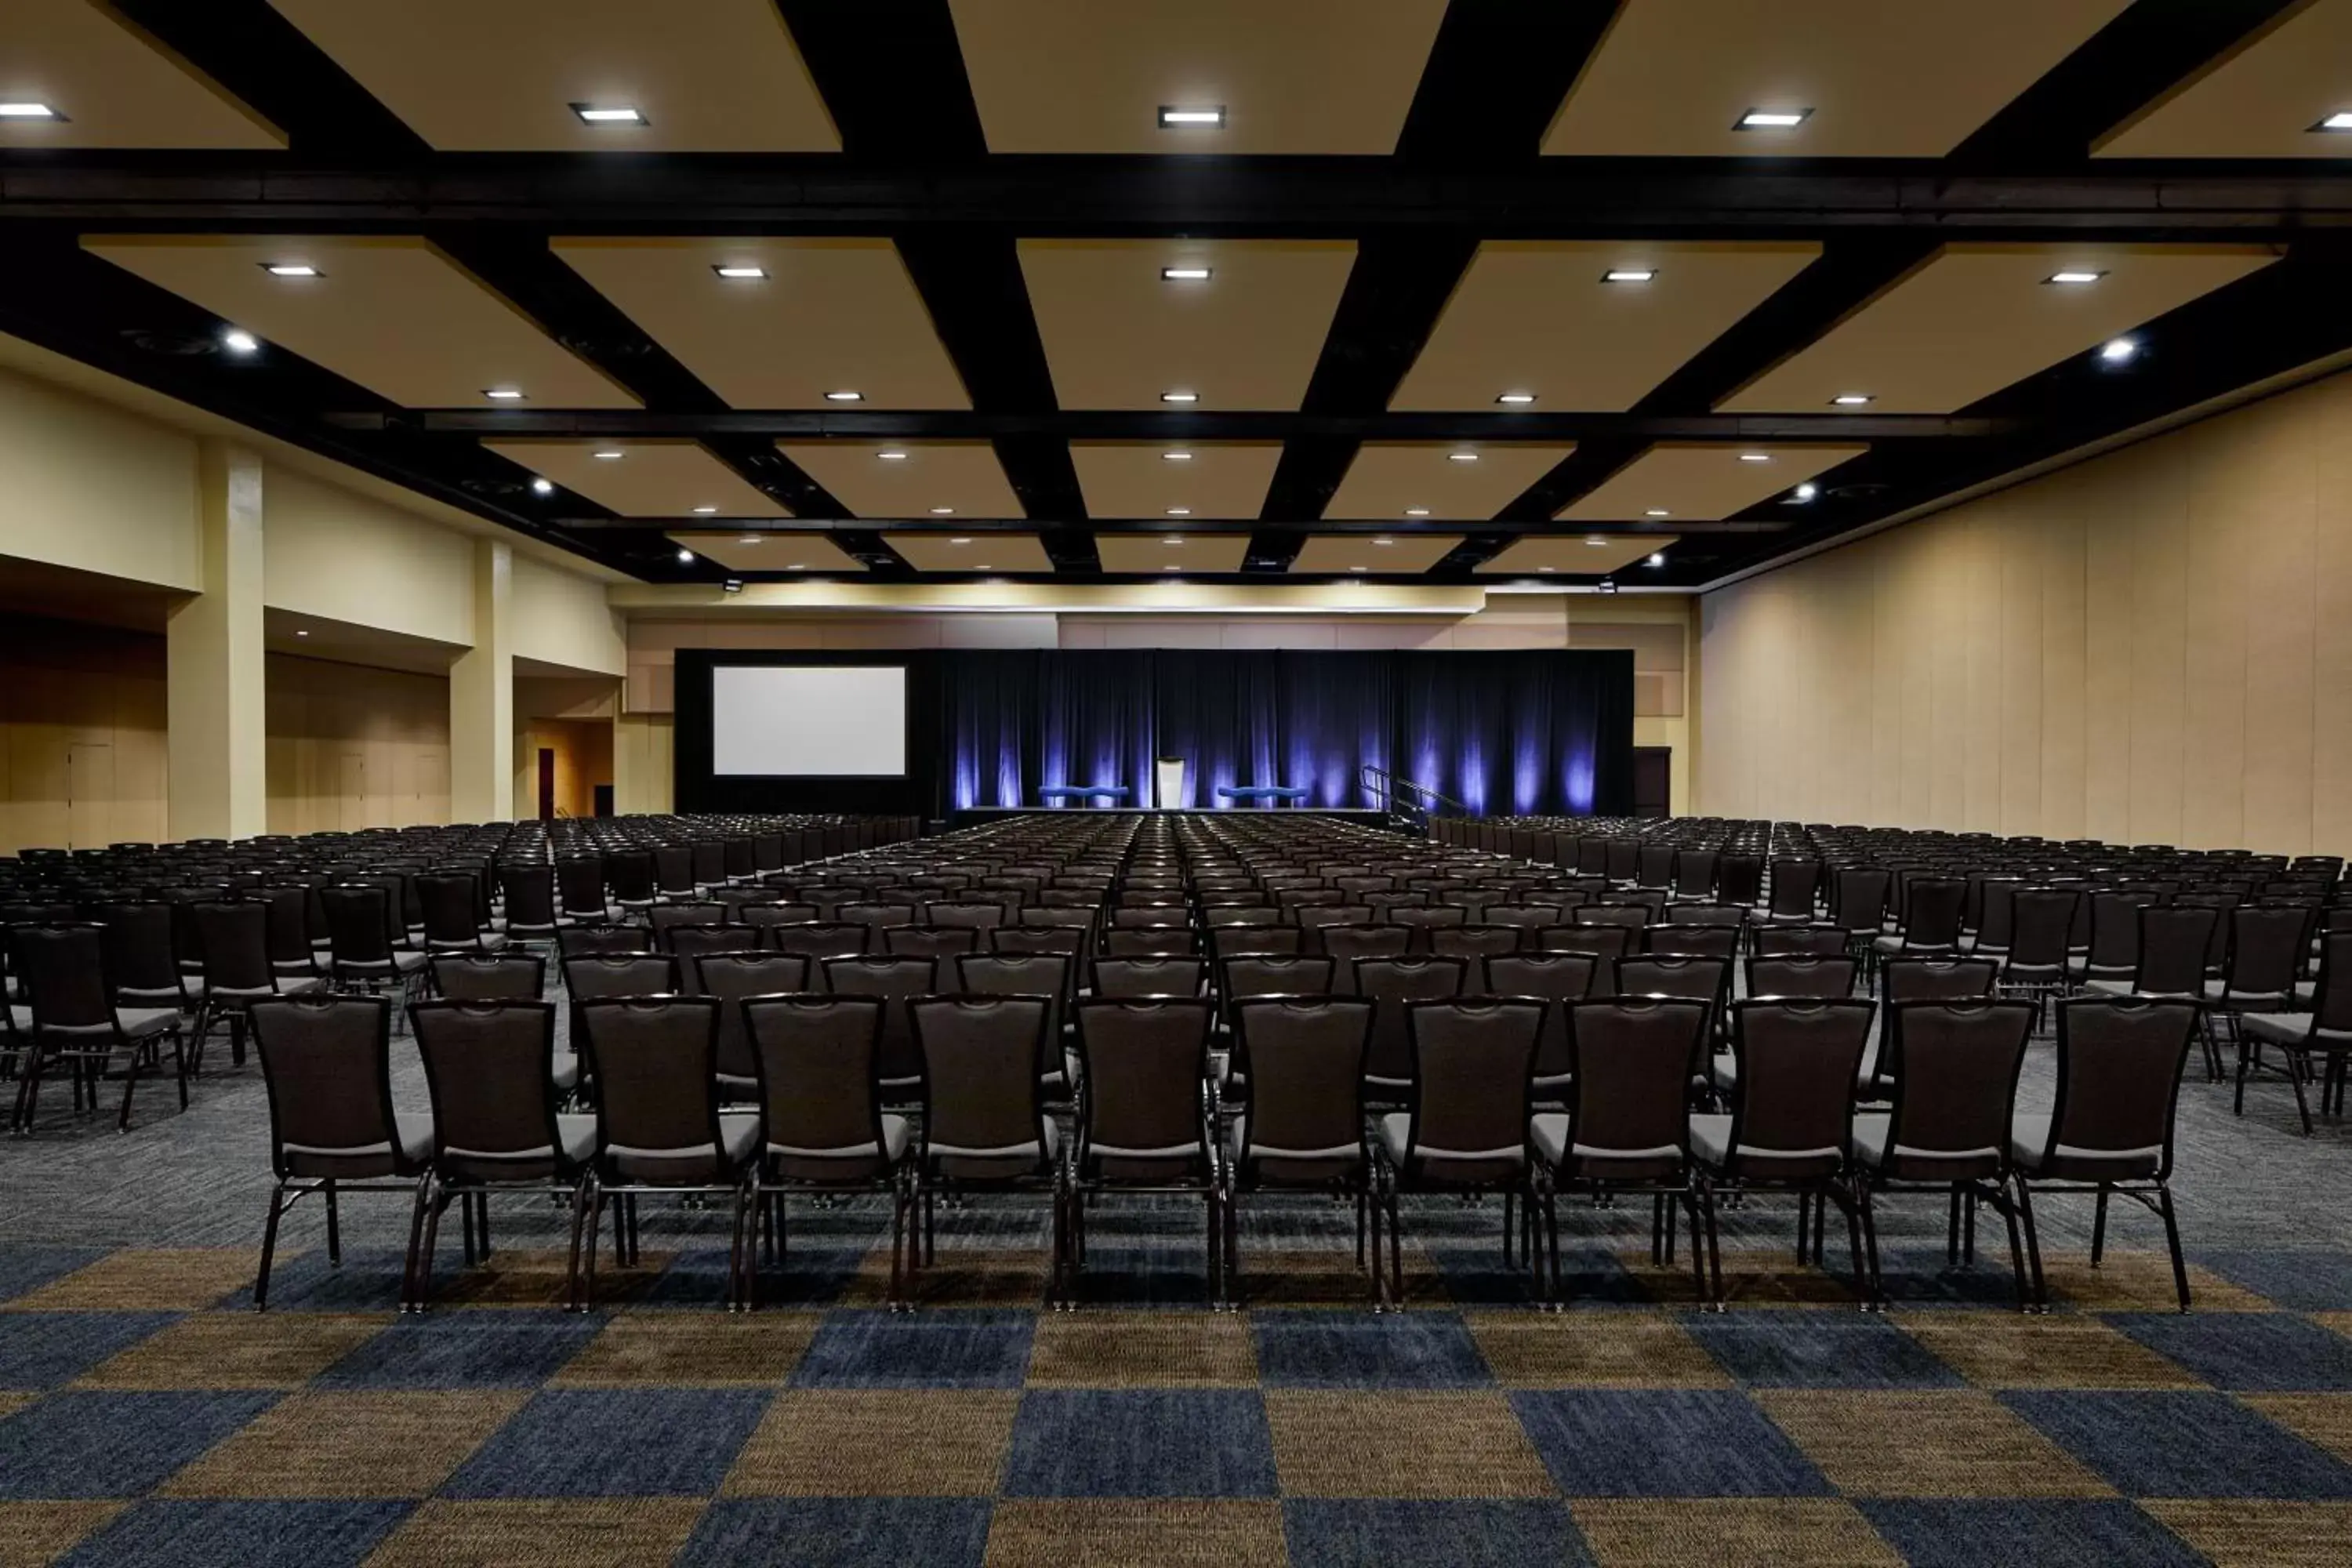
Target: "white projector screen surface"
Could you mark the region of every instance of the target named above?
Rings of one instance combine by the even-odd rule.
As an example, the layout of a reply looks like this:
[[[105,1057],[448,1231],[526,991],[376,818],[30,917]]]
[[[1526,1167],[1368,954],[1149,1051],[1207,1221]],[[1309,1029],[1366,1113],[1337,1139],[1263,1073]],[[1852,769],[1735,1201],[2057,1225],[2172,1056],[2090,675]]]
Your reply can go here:
[[[712,669],[712,772],[719,775],[904,777],[906,772],[906,668],[901,666],[721,666]]]

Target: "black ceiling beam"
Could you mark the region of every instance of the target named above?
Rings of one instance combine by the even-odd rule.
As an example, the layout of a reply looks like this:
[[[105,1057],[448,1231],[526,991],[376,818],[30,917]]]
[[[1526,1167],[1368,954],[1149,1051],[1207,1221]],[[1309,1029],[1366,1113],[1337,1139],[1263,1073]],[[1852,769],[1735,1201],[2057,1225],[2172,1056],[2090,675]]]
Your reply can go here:
[[[1533,156],[1567,92],[1621,8],[1619,0],[1452,0],[1443,18],[1396,147],[1400,160],[1438,163],[1459,157]]]
[[[1705,534],[1751,535],[1781,531],[1794,525],[1794,519],[1658,521],[1654,519],[1570,524],[1536,521],[1517,521],[1433,522],[1426,530],[1437,533],[1473,528],[1509,536],[1579,536],[1590,533],[1677,537]],[[1194,519],[1181,525],[1184,534],[1248,534],[1275,526],[1294,537],[1308,532],[1373,535],[1396,533],[1399,524],[1375,521],[1302,521],[1272,526],[1253,519]],[[838,538],[845,528],[874,526],[857,520],[798,519],[728,521],[718,531],[788,535],[827,531]],[[587,531],[604,531],[645,527],[687,531],[712,531],[710,520],[692,516],[654,520],[640,518],[560,518],[558,526]],[[1175,526],[1163,518],[1091,519],[1084,526],[1097,532],[1165,535]],[[954,531],[961,533],[1025,533],[1038,531],[1037,522],[1021,519],[958,520]]]
[[[1465,160],[1431,166],[1380,156],[992,155],[980,162],[878,164],[835,155],[432,153],[394,163],[240,152],[13,152],[0,155],[0,217],[68,221],[89,231],[410,233],[438,223],[496,224],[580,234],[896,234],[978,228],[995,233],[1102,237],[1169,235],[1353,238],[1388,229],[1462,231],[1494,238],[1807,238],[1858,230],[1914,230],[1974,239],[2284,240],[2313,228],[2352,226],[2352,167],[2338,160],[2087,161],[2067,169],[1960,169],[1939,160],[1586,159]]]

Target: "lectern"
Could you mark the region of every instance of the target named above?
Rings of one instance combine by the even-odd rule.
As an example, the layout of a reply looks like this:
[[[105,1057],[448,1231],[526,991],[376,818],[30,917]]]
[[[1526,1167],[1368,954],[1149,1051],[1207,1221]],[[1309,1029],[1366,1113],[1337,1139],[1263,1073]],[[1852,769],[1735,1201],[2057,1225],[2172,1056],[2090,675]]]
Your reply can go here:
[[[1155,760],[1154,773],[1155,784],[1154,803],[1160,809],[1177,809],[1182,805],[1186,763],[1182,757],[1162,756]]]

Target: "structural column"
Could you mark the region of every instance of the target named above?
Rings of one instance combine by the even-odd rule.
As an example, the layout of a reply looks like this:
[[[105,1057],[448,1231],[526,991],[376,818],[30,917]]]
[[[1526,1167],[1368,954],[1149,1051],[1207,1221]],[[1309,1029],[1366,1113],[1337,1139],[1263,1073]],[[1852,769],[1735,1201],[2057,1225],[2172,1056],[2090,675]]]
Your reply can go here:
[[[452,666],[449,679],[451,796],[452,819],[462,822],[506,821],[514,818],[513,689],[510,615],[511,549],[507,542],[485,538],[476,541],[473,571],[473,644]]]
[[[256,454],[226,442],[207,440],[199,452],[201,592],[172,613],[167,626],[168,750],[168,833],[175,839],[244,837],[267,832],[267,748],[265,717],[263,464]]]

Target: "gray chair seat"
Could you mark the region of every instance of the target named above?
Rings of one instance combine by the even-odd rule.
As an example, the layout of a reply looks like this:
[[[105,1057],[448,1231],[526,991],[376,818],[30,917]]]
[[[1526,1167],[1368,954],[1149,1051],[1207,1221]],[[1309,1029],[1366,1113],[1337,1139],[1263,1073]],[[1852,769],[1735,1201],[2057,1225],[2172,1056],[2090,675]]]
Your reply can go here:
[[[1454,1153],[1423,1146],[1414,1152],[1423,1162],[1442,1168],[1450,1161],[1484,1165],[1496,1163],[1525,1164],[1525,1147],[1505,1151],[1468,1151]],[[1405,1112],[1390,1112],[1378,1117],[1378,1133],[1381,1147],[1393,1165],[1403,1166],[1411,1135],[1411,1115]]]
[[[12,1030],[19,1032],[30,1031],[32,1025],[31,1008],[22,1005],[10,1005],[7,1010],[9,1025]]]
[[[597,1117],[591,1113],[562,1113],[555,1119],[565,1161],[574,1164],[584,1163],[593,1155],[597,1136]]]
[[[279,978],[275,986],[232,987],[223,986],[215,988],[212,994],[215,999],[240,1001],[260,1000],[278,995],[299,995],[314,994],[323,989],[327,983],[322,976],[311,975],[289,975]]]
[[[1824,1166],[1832,1167],[1843,1158],[1843,1151],[1780,1151],[1743,1145],[1735,1152],[1731,1145],[1733,1117],[1724,1113],[1694,1113],[1689,1120],[1692,1154],[1702,1163],[1717,1170],[1727,1168],[1736,1154],[1745,1175],[1771,1179],[1778,1173],[1791,1179],[1801,1179],[1823,1173]]]
[[[2231,1010],[2249,1011],[2273,1011],[2282,1009],[2289,1005],[2290,994],[2286,992],[2261,993],[2229,993],[2226,981],[2214,980],[2206,982],[2203,994],[2208,1002]]]
[[[575,1051],[559,1050],[553,1054],[552,1081],[558,1089],[568,1092],[577,1089],[582,1078],[581,1059]]]
[[[2244,1033],[2263,1042],[2287,1046],[2300,1046],[2312,1037],[2315,1015],[2308,1013],[2270,1013],[2245,1017],[2240,1025]],[[2319,1030],[2315,1041],[2323,1048],[2352,1048],[2352,1031],[2336,1030]]]
[[[2311,981],[2297,982],[2294,987],[2294,1000],[2296,1005],[2308,1005],[2315,1001],[2318,990],[2318,982]]]
[[[1965,1150],[1927,1150],[1904,1146],[1895,1150],[1893,1176],[1895,1180],[1957,1181],[1990,1176],[2000,1169],[2000,1151],[1990,1148]],[[1892,1120],[1891,1113],[1869,1112],[1855,1115],[1847,1150],[1857,1163],[1874,1172],[1889,1169],[1888,1142]]]
[[[1722,1166],[1729,1158],[1732,1118],[1729,1114],[1718,1113],[1693,1114],[1689,1120],[1691,1151],[1696,1157],[1712,1166]]]
[[[1737,1089],[1739,1079],[1738,1057],[1720,1052],[1712,1058],[1709,1078],[1717,1089],[1727,1093]],[[1877,1088],[1876,1074],[1880,1045],[1874,1037],[1866,1044],[1856,1078],[1856,1093],[1874,1093]]]
[[[186,994],[179,987],[118,987],[117,994],[120,1004],[142,1007],[158,1007],[168,1006],[176,1009]]]
[[[1890,933],[1874,937],[1871,945],[1876,952],[1887,955],[1942,953],[1948,953],[1958,951],[1958,942],[1927,943],[1910,941],[1900,933]]]
[[[1249,1121],[1245,1116],[1234,1121],[1226,1131],[1226,1157],[1237,1172],[1246,1163],[1260,1175],[1274,1177],[1277,1183],[1291,1182],[1311,1185],[1339,1179],[1362,1172],[1365,1152],[1360,1142],[1318,1149],[1292,1149],[1254,1144],[1251,1141]]]
[[[181,1015],[177,1007],[117,1007],[116,1012],[118,1026],[125,1036],[139,1037],[166,1032],[179,1025]]]
[[[2018,1113],[2012,1124],[2010,1153],[2014,1165],[2031,1176],[2084,1181],[2143,1179],[2156,1175],[2163,1152],[2159,1146],[2117,1151],[2075,1149],[2063,1146],[2045,1154],[2050,1137],[2051,1119],[2047,1112]]]
[[[1551,1170],[1567,1173],[1571,1179],[1587,1178],[1603,1181],[1644,1182],[1671,1180],[1679,1174],[1685,1163],[1682,1150],[1669,1146],[1654,1149],[1624,1150],[1570,1144],[1571,1119],[1565,1113],[1542,1112],[1529,1119],[1529,1139],[1539,1160]]]
[[[912,1141],[911,1119],[893,1112],[880,1115],[881,1143],[867,1142],[838,1148],[811,1148],[767,1143],[766,1153],[778,1161],[789,1179],[808,1181],[864,1177],[879,1173],[876,1166],[895,1167],[904,1157]],[[844,1167],[835,1179],[823,1169],[829,1163]]]

